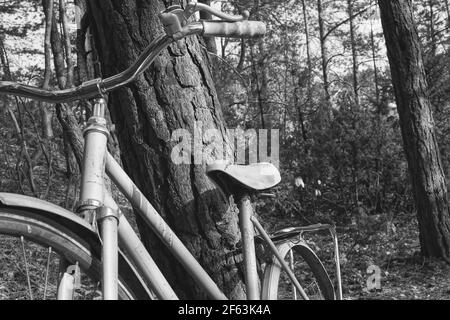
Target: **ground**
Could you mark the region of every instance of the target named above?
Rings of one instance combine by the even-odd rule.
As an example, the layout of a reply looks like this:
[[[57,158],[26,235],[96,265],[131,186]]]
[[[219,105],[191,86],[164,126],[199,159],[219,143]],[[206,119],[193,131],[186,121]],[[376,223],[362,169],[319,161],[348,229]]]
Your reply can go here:
[[[431,259],[424,259],[420,254],[417,224],[414,213],[397,213],[388,225],[382,221],[371,225],[352,225],[348,227],[337,227],[341,264],[341,269],[343,288],[343,296],[345,300],[374,299],[390,300],[415,299],[450,299],[450,265],[443,261]],[[330,236],[321,234],[308,237],[308,241],[313,248],[324,262],[330,275],[334,273],[333,247]],[[285,219],[264,217],[272,231],[290,225],[298,225],[293,218]],[[374,282],[368,285],[368,281],[373,273],[368,273],[368,268],[371,267],[379,271],[381,288],[374,288]]]

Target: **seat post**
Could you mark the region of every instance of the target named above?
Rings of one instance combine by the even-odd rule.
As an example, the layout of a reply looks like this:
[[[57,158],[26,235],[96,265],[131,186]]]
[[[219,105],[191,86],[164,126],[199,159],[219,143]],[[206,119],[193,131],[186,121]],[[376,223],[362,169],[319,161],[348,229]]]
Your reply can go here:
[[[239,215],[241,234],[242,235],[243,251],[245,266],[245,277],[247,293],[247,300],[259,300],[260,296],[255,249],[254,238],[254,228],[251,219],[253,211],[249,194],[244,193],[238,197]]]

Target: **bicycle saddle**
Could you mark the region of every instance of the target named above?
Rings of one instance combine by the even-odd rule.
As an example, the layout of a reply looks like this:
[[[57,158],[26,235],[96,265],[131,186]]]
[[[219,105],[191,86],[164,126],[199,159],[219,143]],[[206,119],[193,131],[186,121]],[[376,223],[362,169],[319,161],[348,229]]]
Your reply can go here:
[[[206,173],[226,194],[235,194],[243,191],[252,192],[256,192],[269,189],[277,185],[281,180],[280,174],[277,168],[272,163],[259,163],[248,165],[233,165],[218,161],[207,166]]]

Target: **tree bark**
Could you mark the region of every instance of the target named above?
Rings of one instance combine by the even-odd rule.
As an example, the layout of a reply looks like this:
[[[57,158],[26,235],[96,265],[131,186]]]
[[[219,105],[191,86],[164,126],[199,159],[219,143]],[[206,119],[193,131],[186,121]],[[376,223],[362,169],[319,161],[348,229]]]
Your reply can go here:
[[[243,70],[246,57],[246,48],[247,48],[246,44],[246,40],[244,39],[245,38],[241,39],[241,45],[240,56],[238,64],[236,68],[236,69],[238,72],[242,72],[242,70]]]
[[[434,0],[428,0],[428,8],[430,16],[429,27],[429,35],[431,51],[430,52],[430,57],[433,57],[432,58],[436,56],[437,46],[436,32],[435,21],[435,4]]]
[[[428,93],[428,88],[423,60],[423,55],[416,26],[414,22],[411,0],[378,0],[388,53],[400,122],[406,156],[412,183],[419,225],[421,249],[424,256],[431,257],[440,257],[448,260],[450,256],[450,226],[449,205],[447,195],[447,189],[434,128],[434,123]]]
[[[323,13],[324,15],[323,9],[322,0],[317,0],[318,19],[319,29],[320,40],[321,54],[322,67],[323,81],[323,87],[325,95],[325,99],[327,104],[326,108],[329,108],[331,104],[331,97],[329,88],[330,86],[328,76],[328,52],[326,44],[325,28],[324,24]],[[328,114],[328,110],[325,110],[324,114]]]
[[[376,120],[375,124],[376,128],[376,132],[381,132],[382,128],[382,105],[380,99],[380,91],[378,70],[377,59],[377,48],[376,44],[373,24],[373,20],[371,18],[370,25],[370,39],[372,58],[374,73],[375,102],[376,110]],[[376,146],[375,169],[379,174],[379,175],[383,175],[382,160],[382,151],[384,139],[382,134],[378,134],[376,138]],[[379,184],[379,180],[378,178],[376,183],[377,189],[377,197],[376,201],[378,209],[382,209],[380,207],[382,200],[383,195],[380,189]],[[371,0],[370,4],[372,5],[372,0]]]
[[[207,177],[204,165],[175,165],[171,159],[171,150],[178,142],[171,141],[171,132],[184,127],[193,135],[196,121],[201,121],[204,130],[217,127],[221,136],[225,137],[224,120],[210,72],[210,67],[196,37],[191,37],[174,44],[159,56],[146,73],[126,87],[110,93],[109,106],[118,134],[124,168],[131,177],[211,276],[230,298],[243,298],[243,290],[240,271],[236,268],[234,253],[239,237],[236,213],[230,211],[225,200]],[[94,23],[93,33],[102,64],[102,69],[105,77],[113,75],[129,67],[148,44],[163,31],[157,16],[165,7],[161,0],[129,1],[94,0],[89,2]],[[174,259],[170,255],[150,229],[138,217],[138,223],[143,241],[165,274],[179,296],[185,298],[206,298],[204,294]],[[204,146],[209,142],[200,138]]]
[[[88,5],[85,0],[75,0],[75,18],[77,26],[77,34],[75,42],[76,49],[77,55],[77,75],[78,79],[77,85],[89,79],[88,71],[87,58],[87,54],[85,46],[86,44],[86,36],[89,25]]]
[[[250,50],[251,61],[252,65],[252,76],[254,80],[252,83],[253,87],[253,90],[256,94],[256,99],[259,109],[260,123],[262,130],[267,128],[265,119],[266,119],[265,105],[265,101],[266,101],[264,88],[266,83],[267,83],[264,79],[264,70],[261,70],[262,75],[260,76],[258,72],[260,66],[262,65],[261,60],[256,57],[254,48],[254,44],[252,43]],[[259,79],[262,78],[262,80]]]
[[[204,37],[205,44],[208,51],[214,54],[217,54],[217,50],[216,39],[213,37]],[[205,12],[201,12],[200,15],[200,19],[207,20],[212,20],[212,15],[209,13]],[[211,5],[211,0],[199,0],[200,3],[203,3],[207,5]]]
[[[50,49],[53,54],[53,59],[55,71],[57,78],[57,84],[60,89],[65,89],[74,85],[74,66],[71,55],[71,47],[67,17],[65,0],[60,0],[59,9],[62,27],[62,36],[59,32],[56,19],[54,13],[50,14],[50,6],[53,1],[49,0],[43,0],[43,5],[47,20],[51,19],[50,40]],[[63,136],[64,152],[66,160],[66,175],[68,180],[66,190],[66,208],[71,209],[70,202],[70,189],[76,190],[75,184],[76,180],[77,172],[81,172],[82,159],[83,153],[83,139],[81,129],[72,110],[71,105],[63,104],[56,104],[56,112],[57,118],[63,130]]]
[[[350,32],[351,46],[353,66],[353,81],[354,101],[356,106],[359,107],[360,101],[359,89],[358,66],[358,54],[356,44],[356,33],[354,20],[353,13],[353,0],[347,0],[348,12],[349,18]]]
[[[375,41],[375,36],[374,32],[373,23],[371,19],[370,28],[370,40],[371,46],[372,60],[374,71],[374,83],[376,99],[377,109],[377,113],[379,114],[381,113],[380,102],[380,94],[379,79],[377,61],[377,49]]]
[[[307,58],[308,74],[307,78],[308,84],[308,92],[307,94],[308,104],[311,108],[312,102],[312,75],[313,69],[311,51],[310,37],[308,15],[306,4],[305,0],[301,0],[302,5],[303,17],[305,37],[306,41],[306,48]]]
[[[445,7],[447,15],[447,26],[449,26],[450,24],[450,7],[449,2],[448,0],[444,0]]]
[[[72,58],[72,52],[70,39],[69,28],[68,18],[67,17],[66,0],[59,0],[60,4],[59,8],[63,39],[66,59],[67,74],[66,81],[66,88],[71,88],[74,84],[74,64]]]
[[[47,5],[43,5],[46,7],[46,12],[44,48],[45,56],[45,64],[44,79],[42,89],[47,90],[50,88],[50,82],[52,73],[51,68],[51,31],[53,19],[54,12],[54,4],[53,0],[47,0]],[[53,113],[48,109],[48,105],[44,103],[39,103],[39,107],[41,112],[42,123],[43,129],[43,137],[50,140],[53,136],[52,119]]]

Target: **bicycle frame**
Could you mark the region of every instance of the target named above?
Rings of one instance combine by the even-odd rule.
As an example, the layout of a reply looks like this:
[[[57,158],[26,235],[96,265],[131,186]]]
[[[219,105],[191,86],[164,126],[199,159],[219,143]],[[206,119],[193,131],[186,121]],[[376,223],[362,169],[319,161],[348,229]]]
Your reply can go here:
[[[85,219],[93,223],[98,222],[103,242],[102,250],[103,270],[103,283],[104,299],[117,299],[117,253],[119,245],[125,250],[138,272],[158,297],[162,299],[177,299],[176,295],[142,243],[124,216],[119,214],[119,208],[111,196],[104,188],[103,177],[105,172],[128,200],[141,217],[152,229],[167,248],[178,260],[201,288],[212,298],[222,300],[228,299],[154,208],[149,201],[138,188],[106,149],[108,134],[104,117],[106,106],[104,99],[100,99],[95,104],[93,114],[84,132],[85,145],[81,186],[79,212],[85,214]],[[254,241],[254,225],[261,232],[265,233],[261,226],[253,215],[251,204],[248,195],[244,195],[239,199],[240,229],[242,235],[243,251],[245,270],[245,280],[247,291],[247,299],[256,300],[260,298],[260,291],[258,287],[257,265]],[[270,238],[266,235],[264,239],[280,262],[303,297],[307,299],[302,288],[278,253]],[[93,211],[98,216],[92,217]]]
[[[106,152],[107,136],[106,123],[104,119],[105,101],[101,98],[94,106],[93,116],[89,121],[85,133],[85,145],[81,186],[79,211],[85,214],[87,220],[96,221],[88,214],[103,206],[111,209],[110,212],[117,212],[118,206],[113,201],[111,196],[106,194],[103,183],[106,161],[106,170],[113,181],[141,216],[160,238],[172,254],[177,258],[196,281],[213,299],[226,299],[226,297],[183,244],[121,168],[110,154]],[[167,299],[176,299],[175,295],[148,253],[123,216],[118,217],[111,214],[106,216],[99,216],[98,220],[104,244],[102,249],[104,294],[105,299],[116,299],[116,291],[117,275],[117,259],[117,233],[121,244],[126,248],[133,262],[146,281],[160,298]],[[151,268],[143,268],[142,260],[150,264]],[[111,223],[116,218],[117,220]]]

